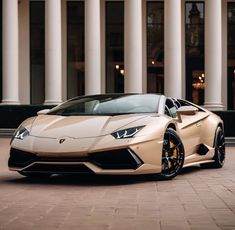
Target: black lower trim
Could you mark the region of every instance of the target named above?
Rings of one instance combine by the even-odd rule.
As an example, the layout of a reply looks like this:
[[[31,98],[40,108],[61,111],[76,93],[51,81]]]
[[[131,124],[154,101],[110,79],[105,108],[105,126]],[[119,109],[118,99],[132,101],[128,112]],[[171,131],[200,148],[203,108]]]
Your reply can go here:
[[[67,164],[60,165],[62,164],[48,164],[36,163],[31,166],[25,169],[24,172],[31,173],[39,173],[41,172],[51,174],[55,173],[59,174],[72,173],[84,173],[93,174],[93,171],[91,170],[83,164],[71,165]]]
[[[16,149],[12,148],[10,150],[10,157],[8,161],[8,166],[10,167],[23,168],[28,165],[29,165],[34,162],[37,161],[38,157],[35,155],[31,153]]]
[[[138,158],[138,157],[134,152],[129,149],[122,149],[106,151],[91,153],[86,157],[72,157],[68,158],[64,157],[39,157],[34,154],[27,152],[11,148],[10,153],[10,157],[7,165],[11,168],[24,168],[36,162],[40,162],[31,167],[29,168],[40,172],[39,167],[43,171],[50,166],[51,167],[50,171],[56,170],[56,172],[60,171],[62,172],[63,168],[72,169],[69,171],[76,171],[79,164],[75,165],[67,164],[67,166],[65,162],[89,162],[103,169],[136,169],[143,164],[142,160]],[[65,163],[65,164],[54,164],[56,162],[61,162]],[[45,162],[47,162],[47,164],[39,164]],[[54,162],[52,164],[48,164],[48,162]]]

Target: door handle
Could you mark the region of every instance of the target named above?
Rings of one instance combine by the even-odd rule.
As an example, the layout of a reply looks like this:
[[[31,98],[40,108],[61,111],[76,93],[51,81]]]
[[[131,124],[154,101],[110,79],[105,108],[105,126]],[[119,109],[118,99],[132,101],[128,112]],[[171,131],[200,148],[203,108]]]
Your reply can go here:
[[[197,122],[196,125],[197,127],[201,127],[201,122]]]

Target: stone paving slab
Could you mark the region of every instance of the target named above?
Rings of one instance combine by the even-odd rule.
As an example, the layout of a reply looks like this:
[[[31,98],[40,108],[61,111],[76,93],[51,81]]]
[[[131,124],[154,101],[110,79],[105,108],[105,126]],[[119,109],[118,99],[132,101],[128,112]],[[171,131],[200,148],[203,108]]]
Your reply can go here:
[[[185,168],[181,174],[171,181],[159,181],[156,177],[150,176],[127,177],[107,176],[54,176],[48,179],[28,179],[14,172],[8,171],[7,164],[10,139],[2,138],[0,142],[0,229],[20,230],[36,229],[43,230],[63,229],[100,230],[153,230],[196,230],[209,229],[214,230],[218,229],[229,230],[235,229],[235,147],[227,147],[226,163],[222,169],[201,169],[197,167]]]

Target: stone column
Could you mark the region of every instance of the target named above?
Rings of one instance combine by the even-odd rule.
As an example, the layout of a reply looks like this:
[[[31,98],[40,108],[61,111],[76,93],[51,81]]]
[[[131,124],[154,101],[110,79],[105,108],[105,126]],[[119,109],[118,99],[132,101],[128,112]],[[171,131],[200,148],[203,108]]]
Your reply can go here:
[[[19,104],[19,48],[18,17],[18,0],[2,0],[2,23],[3,27],[2,28],[3,44],[2,48],[3,74],[3,82],[2,103],[7,104]]]
[[[101,93],[101,37],[101,4],[100,0],[86,0],[85,3],[85,94],[97,94]]]
[[[45,90],[45,104],[57,104],[62,102],[62,35],[61,30],[62,32],[61,15],[61,0],[45,0],[45,11],[46,33],[45,37],[46,49],[45,53],[46,55],[46,61],[45,65],[46,69]]]
[[[143,49],[146,44],[144,44],[143,33],[143,9],[142,0],[125,0],[125,30],[124,38],[125,42],[124,46],[125,50],[124,64],[125,92],[128,93],[141,93],[146,91],[146,72],[144,68],[146,68],[146,57],[145,53]]]
[[[211,110],[223,110],[222,99],[222,0],[206,0],[205,3],[205,107]]]
[[[165,0],[164,3],[165,27],[164,25],[165,31],[165,52],[164,59],[165,57],[164,64],[164,94],[171,97],[180,98],[182,97],[182,73],[183,75],[182,66],[182,19],[181,21],[182,13],[182,9],[181,0]]]

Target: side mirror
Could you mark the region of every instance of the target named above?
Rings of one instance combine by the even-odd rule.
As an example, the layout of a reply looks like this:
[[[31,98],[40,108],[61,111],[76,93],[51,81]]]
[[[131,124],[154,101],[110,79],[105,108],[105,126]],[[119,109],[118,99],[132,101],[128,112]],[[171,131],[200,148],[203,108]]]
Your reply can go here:
[[[181,122],[182,122],[181,115],[195,115],[198,111],[198,109],[192,106],[183,106],[179,108],[176,112],[178,117],[178,121]]]
[[[39,111],[38,110],[37,115],[43,115],[47,114],[50,110],[51,109],[44,109]]]

